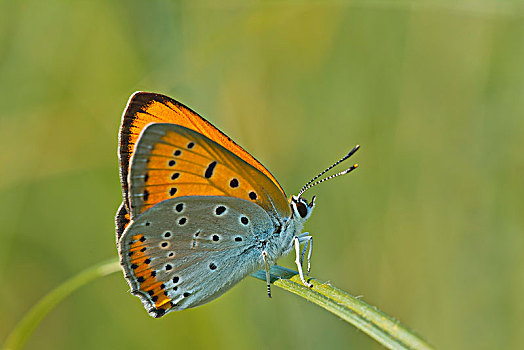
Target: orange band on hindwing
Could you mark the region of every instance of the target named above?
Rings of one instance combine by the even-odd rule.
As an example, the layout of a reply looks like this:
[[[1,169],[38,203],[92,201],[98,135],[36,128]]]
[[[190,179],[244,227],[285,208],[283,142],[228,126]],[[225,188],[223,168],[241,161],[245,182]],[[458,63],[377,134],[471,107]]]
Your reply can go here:
[[[155,271],[151,266],[151,258],[147,254],[147,244],[143,235],[134,235],[131,240],[129,251],[129,256],[130,270],[132,271],[139,286],[139,290],[149,297],[150,301],[154,304],[157,309],[169,303],[172,300],[166,296],[165,287],[161,281],[157,280]]]

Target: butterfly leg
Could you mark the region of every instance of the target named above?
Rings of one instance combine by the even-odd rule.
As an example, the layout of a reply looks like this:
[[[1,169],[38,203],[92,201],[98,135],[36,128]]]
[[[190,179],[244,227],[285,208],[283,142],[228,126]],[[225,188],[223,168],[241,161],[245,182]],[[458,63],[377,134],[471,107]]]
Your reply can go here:
[[[298,270],[301,280],[305,286],[309,287],[310,288],[313,286],[305,280],[301,263],[300,254],[300,241],[299,239],[296,235],[293,239],[295,248],[296,257],[295,262],[298,268]]]
[[[300,261],[301,265],[302,265],[305,252],[309,245],[308,257],[307,258],[308,266],[306,275],[309,275],[311,266],[311,259],[312,251],[313,237],[311,236],[306,232],[298,236],[299,242],[300,243],[305,242],[305,244],[302,250]]]
[[[270,266],[268,258],[268,253],[265,251],[263,251],[262,254],[265,264],[266,279],[267,287],[267,293],[269,298],[271,298],[270,278]]]
[[[306,250],[309,242],[309,240],[303,238],[309,234],[308,232],[305,232],[296,237],[300,238],[299,239],[299,243],[303,243],[305,241],[306,243],[302,249],[300,260],[300,264],[302,265],[303,264],[303,260],[305,253]]]

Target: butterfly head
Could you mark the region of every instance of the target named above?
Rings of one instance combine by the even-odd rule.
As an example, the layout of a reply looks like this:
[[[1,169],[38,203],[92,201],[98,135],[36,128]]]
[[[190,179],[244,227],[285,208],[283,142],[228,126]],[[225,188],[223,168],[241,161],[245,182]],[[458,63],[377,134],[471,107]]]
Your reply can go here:
[[[308,203],[306,199],[302,197],[296,196],[291,196],[290,204],[293,216],[297,220],[304,222],[309,218],[315,206],[315,196],[313,196],[312,201]]]

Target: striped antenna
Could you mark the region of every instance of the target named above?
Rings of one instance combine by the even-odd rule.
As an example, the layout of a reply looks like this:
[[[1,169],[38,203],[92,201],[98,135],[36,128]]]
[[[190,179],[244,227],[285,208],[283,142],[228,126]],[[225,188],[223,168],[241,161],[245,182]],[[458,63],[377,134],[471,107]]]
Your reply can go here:
[[[359,145],[356,145],[351,151],[339,160],[327,168],[312,179],[305,185],[301,189],[297,196],[299,197],[305,192],[312,187],[317,185],[321,183],[336,177],[347,174],[358,167],[358,164],[354,164],[349,168],[341,172],[337,173],[315,182],[317,179],[353,155],[360,147]]]

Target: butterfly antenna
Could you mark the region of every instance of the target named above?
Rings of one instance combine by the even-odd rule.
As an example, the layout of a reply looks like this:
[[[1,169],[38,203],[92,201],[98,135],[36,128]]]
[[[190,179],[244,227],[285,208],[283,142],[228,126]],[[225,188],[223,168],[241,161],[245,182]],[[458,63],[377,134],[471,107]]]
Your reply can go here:
[[[356,145],[351,151],[339,160],[327,168],[312,179],[307,183],[303,187],[300,191],[297,196],[299,197],[305,192],[312,187],[317,185],[321,183],[336,177],[347,174],[358,167],[358,164],[354,164],[349,168],[341,172],[337,173],[315,182],[317,179],[332,169],[339,164],[346,160],[354,154],[360,147],[359,145]]]

